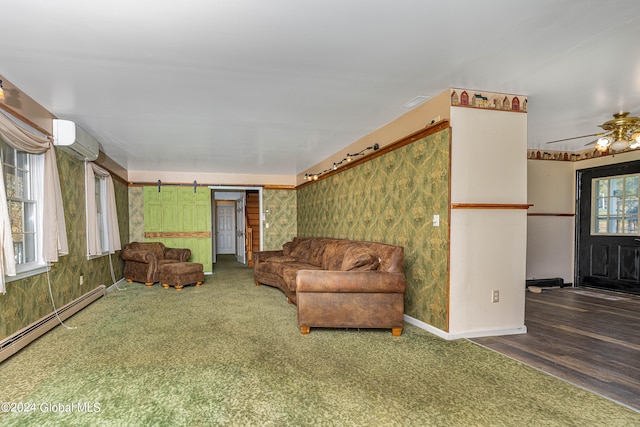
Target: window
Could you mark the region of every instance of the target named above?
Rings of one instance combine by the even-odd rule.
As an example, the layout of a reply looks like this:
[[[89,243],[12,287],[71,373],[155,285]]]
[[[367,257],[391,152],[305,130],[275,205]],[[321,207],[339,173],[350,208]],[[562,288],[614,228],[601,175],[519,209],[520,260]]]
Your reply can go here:
[[[607,235],[638,235],[638,202],[640,178],[640,174],[628,175],[593,179],[592,216],[592,234]]]
[[[15,260],[17,273],[22,273],[44,266],[42,251],[42,182],[43,156],[19,151],[0,140],[0,156],[2,160],[9,218],[10,219]]]
[[[113,180],[108,171],[91,162],[86,162],[85,167],[86,179],[87,235],[87,257],[92,258],[114,253],[121,249],[120,242]]]
[[[106,220],[106,216],[104,212],[104,206],[106,206],[106,177],[96,176],[94,180],[95,184],[96,221],[98,229],[98,244],[101,251],[99,256],[108,252],[108,236],[105,234],[107,229]]]

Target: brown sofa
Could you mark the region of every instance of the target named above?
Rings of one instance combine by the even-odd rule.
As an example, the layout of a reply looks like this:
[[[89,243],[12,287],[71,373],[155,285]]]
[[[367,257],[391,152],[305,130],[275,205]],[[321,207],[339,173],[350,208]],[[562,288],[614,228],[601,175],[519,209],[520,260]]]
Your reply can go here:
[[[177,263],[186,262],[191,257],[191,253],[190,249],[182,248],[167,248],[162,242],[133,242],[126,244],[121,253],[121,258],[125,261],[124,276],[127,282],[135,281],[144,283],[148,286],[152,286],[156,282],[162,280],[159,276],[159,269],[161,265],[169,263]]]
[[[404,247],[381,243],[325,238],[295,238],[290,242],[285,243],[281,251],[264,251],[254,253],[254,278],[256,285],[264,284],[276,287],[284,292],[289,302],[297,304],[299,326],[303,334],[309,333],[310,327],[363,328],[391,328],[393,335],[401,335],[403,326],[405,281],[404,270]]]

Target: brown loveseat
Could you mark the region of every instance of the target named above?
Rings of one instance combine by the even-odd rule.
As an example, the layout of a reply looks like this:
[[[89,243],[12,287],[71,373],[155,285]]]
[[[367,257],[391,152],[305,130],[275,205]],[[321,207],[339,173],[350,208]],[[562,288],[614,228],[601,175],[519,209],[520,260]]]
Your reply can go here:
[[[152,286],[156,282],[160,280],[159,273],[159,268],[162,264],[186,262],[191,257],[191,253],[190,249],[182,248],[167,248],[162,242],[132,242],[127,244],[121,252],[121,258],[125,261],[124,274],[125,279],[129,282],[135,281],[144,283],[148,286]]]
[[[281,251],[264,251],[254,253],[254,278],[256,285],[264,284],[276,287],[284,292],[289,302],[297,304],[299,325],[303,334],[308,334],[310,327],[363,328],[391,328],[393,335],[401,335],[403,326],[405,281],[404,270],[404,247],[381,243],[324,238],[295,238],[290,242],[285,243]]]

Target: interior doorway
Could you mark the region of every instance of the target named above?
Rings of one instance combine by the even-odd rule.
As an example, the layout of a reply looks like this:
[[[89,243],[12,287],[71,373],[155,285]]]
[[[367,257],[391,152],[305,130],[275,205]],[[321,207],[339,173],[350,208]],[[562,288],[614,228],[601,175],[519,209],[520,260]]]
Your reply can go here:
[[[262,250],[263,244],[262,187],[211,186],[212,214],[213,229],[215,232],[212,241],[213,264],[217,262],[217,255],[234,255],[237,261],[242,264],[253,266],[253,252]]]

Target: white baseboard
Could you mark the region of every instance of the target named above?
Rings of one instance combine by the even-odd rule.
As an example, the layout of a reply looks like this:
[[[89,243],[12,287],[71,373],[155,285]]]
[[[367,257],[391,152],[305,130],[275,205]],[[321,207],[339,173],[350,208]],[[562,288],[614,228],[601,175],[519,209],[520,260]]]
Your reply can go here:
[[[473,331],[451,334],[426,323],[405,314],[404,319],[407,323],[411,324],[427,331],[437,336],[446,340],[454,340],[464,338],[476,338],[494,336],[508,335],[523,334],[527,332],[526,325],[518,328],[501,329],[480,331]]]

